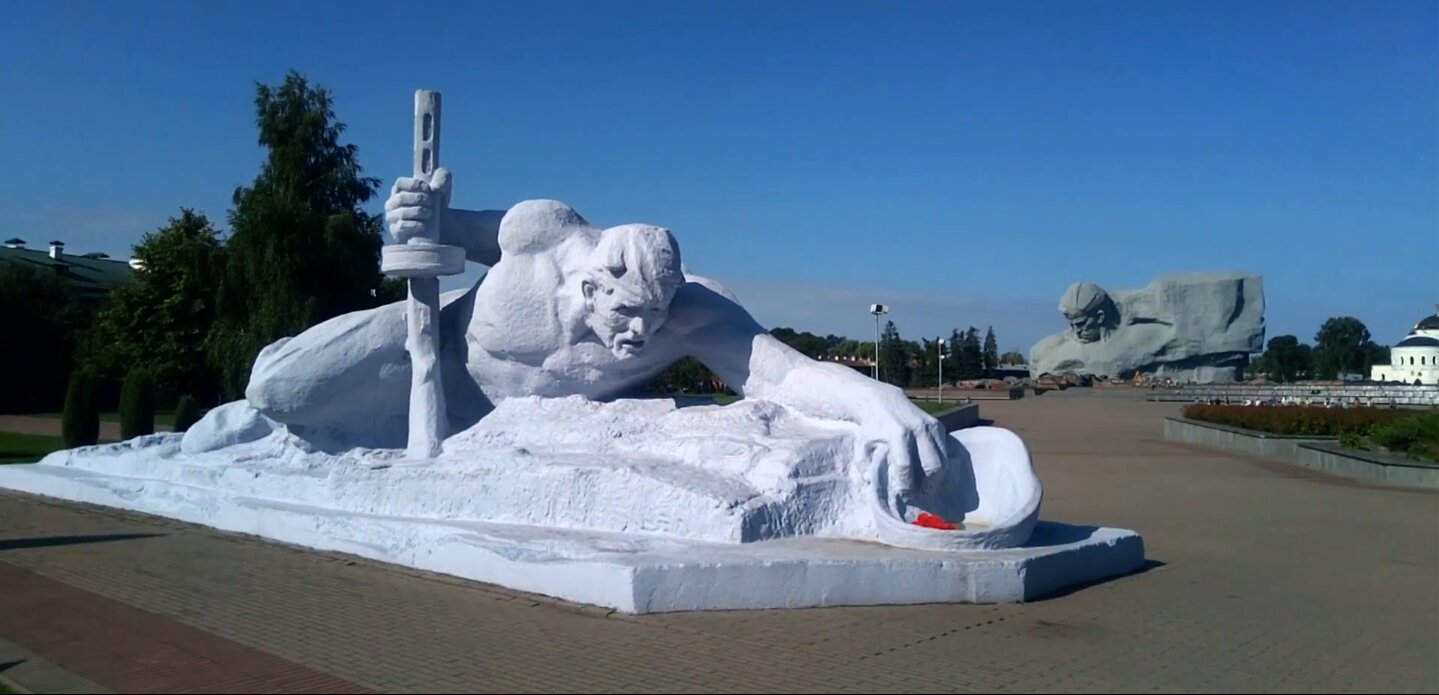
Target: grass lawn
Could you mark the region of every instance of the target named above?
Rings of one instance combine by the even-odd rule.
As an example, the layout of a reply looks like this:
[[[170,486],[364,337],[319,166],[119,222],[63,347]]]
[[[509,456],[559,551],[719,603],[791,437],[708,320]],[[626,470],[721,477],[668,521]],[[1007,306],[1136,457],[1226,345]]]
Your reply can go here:
[[[155,424],[168,426],[173,423],[175,414],[173,410],[157,410],[155,414]],[[120,423],[120,414],[117,412],[103,412],[98,414],[100,422]],[[63,418],[63,413],[38,413],[29,416],[34,417],[41,417],[59,419]]]
[[[933,414],[952,409],[962,404],[959,400],[949,399],[941,403],[937,401],[911,399],[912,402],[928,413]]]
[[[39,435],[0,432],[0,464],[21,462],[28,463],[37,461],[49,453],[64,448],[63,441],[58,437]]]

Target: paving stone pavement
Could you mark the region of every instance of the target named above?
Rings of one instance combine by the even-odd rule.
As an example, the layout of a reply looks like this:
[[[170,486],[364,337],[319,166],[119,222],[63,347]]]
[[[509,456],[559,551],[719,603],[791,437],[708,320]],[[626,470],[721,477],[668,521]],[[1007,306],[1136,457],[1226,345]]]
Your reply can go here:
[[[99,599],[146,615],[145,631],[191,629],[220,641],[198,653],[216,665],[171,667],[174,686],[193,692],[221,692],[227,663],[240,658],[257,671],[267,656],[343,684],[387,692],[609,691],[928,692],[1008,691],[1279,692],[1439,692],[1439,495],[1350,482],[1277,463],[1164,442],[1160,422],[1180,406],[1065,392],[982,404],[980,415],[1019,432],[1031,445],[1045,490],[1043,518],[1135,529],[1143,533],[1152,567],[1142,572],[1027,604],[879,607],[621,616],[468,582],[116,511],[0,492],[0,586],[51,582],[34,590],[78,593],[51,606],[57,623]],[[0,636],[106,688],[130,692],[121,678],[102,679],[104,658],[58,649],[0,617]],[[111,629],[123,633],[130,618],[117,612]]]
[[[0,637],[0,686],[18,692],[61,693],[93,693],[98,694],[115,692],[61,668],[52,662],[17,644]],[[24,682],[28,687],[20,686],[18,682]]]

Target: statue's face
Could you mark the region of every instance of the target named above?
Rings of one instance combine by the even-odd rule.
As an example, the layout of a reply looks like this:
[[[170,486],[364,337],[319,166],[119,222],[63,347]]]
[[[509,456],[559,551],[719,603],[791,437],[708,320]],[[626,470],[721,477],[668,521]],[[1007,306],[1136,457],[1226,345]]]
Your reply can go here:
[[[622,279],[611,283],[596,283],[587,279],[583,285],[588,311],[587,323],[602,343],[618,357],[626,358],[635,356],[642,352],[656,332],[665,321],[673,291],[665,292],[662,288],[638,287]]]
[[[1065,314],[1070,324],[1073,334],[1080,342],[1089,343],[1097,341],[1102,337],[1102,332],[1106,317],[1105,310],[1101,308],[1075,315]]]

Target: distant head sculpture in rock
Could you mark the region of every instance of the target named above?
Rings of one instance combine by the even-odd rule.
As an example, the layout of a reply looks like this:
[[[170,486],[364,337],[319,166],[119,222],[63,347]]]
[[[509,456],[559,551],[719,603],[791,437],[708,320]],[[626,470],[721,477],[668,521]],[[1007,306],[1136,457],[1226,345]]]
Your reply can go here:
[[[1082,281],[1071,284],[1062,296],[1059,309],[1069,322],[1075,338],[1084,343],[1090,343],[1098,341],[1119,324],[1119,311],[1107,292],[1092,282]]]
[[[1030,365],[1033,376],[1067,374],[1128,378],[1138,373],[1202,382],[1231,381],[1239,378],[1249,354],[1262,351],[1265,307],[1262,280],[1258,276],[1242,273],[1216,272],[1165,274],[1142,289],[1108,291],[1089,281],[1070,283],[1060,299],[1059,310],[1069,325],[1068,330],[1044,338],[1031,349]]]

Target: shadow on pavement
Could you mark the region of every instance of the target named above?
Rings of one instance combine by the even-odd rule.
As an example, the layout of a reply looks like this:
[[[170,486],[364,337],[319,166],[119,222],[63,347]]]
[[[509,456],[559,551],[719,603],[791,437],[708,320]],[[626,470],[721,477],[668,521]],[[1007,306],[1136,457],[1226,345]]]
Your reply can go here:
[[[59,536],[32,538],[0,539],[0,551],[34,548],[62,546],[80,544],[110,542],[156,537],[165,534],[147,533],[121,533],[123,534]]]

